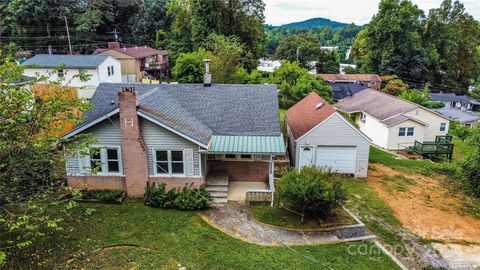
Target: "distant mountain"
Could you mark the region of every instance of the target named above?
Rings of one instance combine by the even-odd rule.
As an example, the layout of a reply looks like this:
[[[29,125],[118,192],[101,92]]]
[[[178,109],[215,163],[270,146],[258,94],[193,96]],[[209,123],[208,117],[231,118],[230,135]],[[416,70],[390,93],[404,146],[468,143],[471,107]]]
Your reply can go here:
[[[313,18],[306,20],[298,22],[295,22],[287,24],[280,26],[282,28],[292,29],[293,28],[307,28],[320,27],[329,26],[333,28],[343,27],[344,26],[348,25],[347,23],[343,23],[330,20],[331,19],[322,18],[318,17],[320,18]]]

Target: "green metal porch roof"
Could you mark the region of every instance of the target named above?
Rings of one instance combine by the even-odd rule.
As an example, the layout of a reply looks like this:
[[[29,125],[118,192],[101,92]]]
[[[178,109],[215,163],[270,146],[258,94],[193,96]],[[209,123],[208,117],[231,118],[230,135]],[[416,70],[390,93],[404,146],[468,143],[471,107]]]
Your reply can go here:
[[[209,146],[208,151],[212,153],[238,153],[261,154],[284,154],[286,151],[284,142],[283,135],[277,136],[235,136],[217,135],[213,135]]]

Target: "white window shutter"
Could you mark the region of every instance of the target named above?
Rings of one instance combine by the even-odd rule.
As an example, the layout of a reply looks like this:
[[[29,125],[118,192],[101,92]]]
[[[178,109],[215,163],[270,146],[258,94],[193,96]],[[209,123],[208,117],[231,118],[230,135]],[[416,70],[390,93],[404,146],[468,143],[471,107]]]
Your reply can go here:
[[[90,156],[88,155],[81,156],[79,151],[77,155],[78,159],[80,172],[83,174],[89,173],[90,171]]]
[[[186,149],[185,152],[186,159],[185,157],[186,163],[186,175],[188,176],[190,176],[194,175],[194,166],[193,153],[193,149]]]

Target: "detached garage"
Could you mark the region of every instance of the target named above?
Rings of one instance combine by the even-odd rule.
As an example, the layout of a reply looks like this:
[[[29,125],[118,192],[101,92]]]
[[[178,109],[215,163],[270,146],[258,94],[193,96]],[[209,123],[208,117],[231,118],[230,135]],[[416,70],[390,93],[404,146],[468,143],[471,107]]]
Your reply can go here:
[[[288,110],[285,115],[289,140],[289,150],[290,160],[293,166],[299,168],[314,165],[324,168],[330,168],[334,171],[344,174],[351,174],[357,177],[366,177],[368,169],[368,159],[371,140],[365,135],[351,124],[331,106],[316,93],[312,93],[300,101]]]

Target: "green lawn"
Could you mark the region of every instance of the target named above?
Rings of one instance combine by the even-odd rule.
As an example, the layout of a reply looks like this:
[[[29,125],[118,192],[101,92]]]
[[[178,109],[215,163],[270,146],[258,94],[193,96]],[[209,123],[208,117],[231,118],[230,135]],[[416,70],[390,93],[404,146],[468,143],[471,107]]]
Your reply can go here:
[[[284,121],[284,113],[287,111],[284,109],[279,109],[280,121],[282,124]]]
[[[304,223],[301,223],[301,217],[300,215],[284,209],[276,207],[264,206],[252,206],[252,213],[255,219],[264,223],[282,227],[300,229],[313,229],[326,228],[334,226],[347,225],[356,224],[355,220],[348,215],[343,209],[338,209],[334,210],[331,216],[326,220],[305,217]]]
[[[20,265],[25,268],[47,269],[56,268],[115,269],[179,269],[178,265],[184,266],[188,269],[325,269],[325,264],[337,270],[344,269],[399,269],[394,263],[371,243],[355,243],[293,247],[297,252],[281,247],[268,247],[251,244],[233,238],[213,228],[203,221],[197,212],[182,212],[174,210],[165,210],[150,208],[139,202],[126,202],[120,205],[82,204],[81,208],[89,207],[96,210],[91,216],[78,218],[68,223],[64,231],[55,238],[48,237],[23,251],[22,261],[13,261],[10,267],[17,269]],[[116,244],[134,244],[142,247],[127,247],[99,250],[99,248]],[[350,256],[348,251],[366,250],[361,248],[373,249],[368,255],[355,254]],[[322,265],[304,257],[304,255],[319,261]]]
[[[390,153],[380,149],[372,146],[370,149],[369,161],[375,163],[379,163],[392,168],[400,168],[417,170],[424,169],[433,168],[436,164],[428,160],[416,160],[402,159],[398,159]]]
[[[468,145],[460,139],[458,138],[454,138],[453,141],[454,145],[453,160],[461,160],[465,159],[468,154],[472,152],[473,152],[473,147]]]

